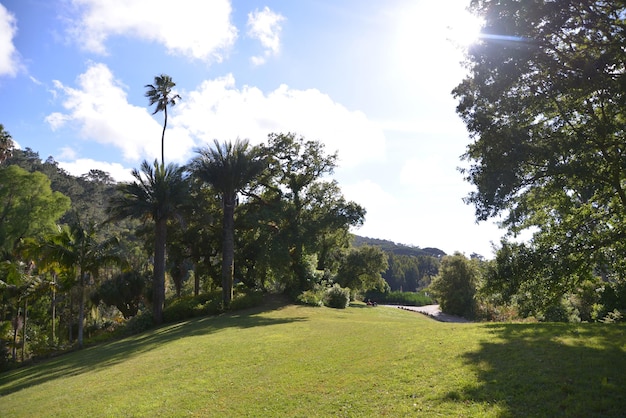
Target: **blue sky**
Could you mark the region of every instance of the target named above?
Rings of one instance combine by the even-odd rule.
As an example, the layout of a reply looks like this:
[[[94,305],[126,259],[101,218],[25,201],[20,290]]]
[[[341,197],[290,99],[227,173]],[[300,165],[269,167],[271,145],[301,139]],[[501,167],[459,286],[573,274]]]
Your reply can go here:
[[[153,82],[154,76],[163,73],[172,76],[182,100],[170,110],[165,148],[167,162],[186,163],[197,148],[213,142],[247,138],[253,143],[264,142],[269,132],[294,132],[325,143],[328,153],[338,151],[340,164],[334,175],[347,198],[367,208],[366,224],[354,233],[412,245],[491,256],[491,242],[498,242],[502,232],[491,222],[475,224],[473,208],[461,202],[471,189],[457,169],[469,138],[455,110],[456,103],[449,92],[463,79],[461,46],[475,37],[478,23],[464,10],[470,1],[377,0],[271,0],[263,2],[236,0],[0,0],[0,122],[21,147],[31,147],[44,159],[51,155],[68,172],[79,175],[93,168],[106,170],[119,180],[129,180],[130,169],[159,157],[162,114],[150,115],[144,85]]]

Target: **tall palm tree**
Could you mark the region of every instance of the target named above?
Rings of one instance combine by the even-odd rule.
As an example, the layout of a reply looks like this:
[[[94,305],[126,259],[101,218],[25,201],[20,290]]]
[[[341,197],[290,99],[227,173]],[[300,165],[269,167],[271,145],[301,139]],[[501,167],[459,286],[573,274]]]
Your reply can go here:
[[[111,220],[120,220],[126,218],[132,218],[154,222],[155,245],[154,250],[153,295],[153,316],[155,324],[161,324],[165,297],[165,267],[167,232],[167,223],[169,218],[178,217],[178,210],[185,202],[188,196],[188,189],[187,180],[184,174],[184,168],[171,163],[166,167],[155,160],[152,167],[146,160],[141,165],[141,172],[135,168],[131,173],[136,180],[131,183],[123,183],[118,186],[119,193],[111,199],[108,211]]]
[[[0,124],[0,163],[4,162],[8,158],[12,156],[12,152],[14,147],[14,143],[10,134],[7,132],[2,124]]]
[[[198,179],[212,186],[221,194],[223,210],[222,268],[222,280],[223,302],[225,307],[229,306],[233,293],[234,257],[234,211],[237,201],[237,194],[245,188],[264,171],[266,163],[261,157],[258,149],[250,146],[249,141],[237,139],[234,144],[229,142],[222,144],[215,140],[213,148],[208,148],[197,150],[198,155],[190,163],[191,170]]]
[[[161,162],[164,166],[164,137],[167,124],[168,116],[167,110],[168,106],[174,106],[177,100],[181,99],[180,95],[176,94],[172,95],[172,88],[176,85],[170,76],[165,74],[162,74],[154,77],[154,84],[148,84],[144,87],[148,89],[144,95],[149,99],[149,106],[156,105],[153,115],[162,111],[164,112],[164,119],[161,142],[162,142]]]
[[[95,224],[91,223],[85,227],[77,220],[56,234],[48,237],[44,242],[39,251],[43,265],[57,264],[71,272],[80,289],[79,304],[78,333],[78,347],[83,348],[83,338],[85,303],[85,290],[87,281],[92,277],[97,277],[101,268],[107,264],[119,262],[121,258],[119,251],[119,242],[115,236],[102,241],[97,239],[97,230]]]

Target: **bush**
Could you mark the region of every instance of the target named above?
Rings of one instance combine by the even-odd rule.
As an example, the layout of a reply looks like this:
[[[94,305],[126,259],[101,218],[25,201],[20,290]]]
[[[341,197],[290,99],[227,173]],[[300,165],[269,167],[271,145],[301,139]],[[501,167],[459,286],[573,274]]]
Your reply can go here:
[[[468,318],[474,318],[476,311],[475,297],[476,293],[477,269],[475,262],[468,259],[459,252],[452,256],[444,256],[442,260],[438,276],[435,277],[430,288],[439,302],[442,312]]]
[[[131,335],[141,333],[148,330],[154,326],[153,318],[151,310],[146,310],[136,315],[128,321],[125,327],[125,333]]]
[[[341,285],[336,284],[327,290],[324,299],[324,304],[329,307],[333,308],[344,309],[349,305],[350,299],[350,289],[346,288],[341,288]]]
[[[297,298],[297,302],[305,305],[314,306],[323,306],[323,301],[325,292],[320,290],[307,290],[300,294]]]
[[[385,293],[377,291],[367,291],[364,298],[374,301],[379,304],[393,304],[409,306],[422,306],[432,304],[433,302],[430,296],[421,292],[410,292],[394,291]]]
[[[180,321],[204,315],[217,314],[223,312],[223,308],[221,302],[221,291],[213,291],[215,292],[204,293],[197,296],[186,296],[175,299],[167,305],[163,312],[163,321],[167,323]]]

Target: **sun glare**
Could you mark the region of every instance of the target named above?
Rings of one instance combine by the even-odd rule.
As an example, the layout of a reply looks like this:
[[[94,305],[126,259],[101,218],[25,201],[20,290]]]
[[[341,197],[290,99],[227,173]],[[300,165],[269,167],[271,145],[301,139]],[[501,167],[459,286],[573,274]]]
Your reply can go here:
[[[480,32],[483,22],[478,18],[472,15],[468,12],[463,12],[456,15],[451,15],[450,19],[447,23],[445,32],[447,36],[446,39],[456,46],[466,47],[476,42],[479,38]]]
[[[482,23],[479,19],[471,14],[462,6],[452,7],[446,2],[420,1],[397,10],[395,14],[395,35],[393,43],[393,67],[397,75],[401,77],[409,83],[418,83],[420,78],[415,75],[422,74],[427,68],[431,76],[429,83],[434,86],[434,77],[438,79],[456,79],[465,72],[459,64],[462,59],[464,49],[478,40]]]

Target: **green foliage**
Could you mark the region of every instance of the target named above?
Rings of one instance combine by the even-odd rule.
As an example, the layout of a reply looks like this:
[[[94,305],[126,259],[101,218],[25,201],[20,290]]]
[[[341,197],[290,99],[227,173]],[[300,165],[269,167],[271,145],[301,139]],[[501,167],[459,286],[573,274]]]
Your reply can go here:
[[[126,319],[133,317],[138,312],[142,298],[143,291],[148,281],[148,278],[136,271],[122,273],[117,275],[111,279],[103,282],[92,297],[92,301],[97,304],[100,300],[108,305],[116,306]]]
[[[433,302],[432,298],[424,292],[404,292],[400,291],[382,292],[373,290],[375,291],[369,291],[365,293],[364,299],[373,301],[379,304],[404,305],[407,306],[422,306],[432,304]]]
[[[339,284],[335,284],[326,290],[324,297],[324,305],[332,308],[343,309],[348,308],[350,301],[350,289],[346,288],[342,288]]]
[[[324,298],[325,290],[315,289],[310,289],[312,290],[307,290],[303,292],[297,296],[297,302],[301,304],[312,306],[323,306],[324,302]]]
[[[142,333],[154,327],[154,321],[151,312],[147,311],[140,312],[134,316],[124,325],[123,333],[127,335],[133,335],[137,334]]]
[[[195,296],[185,296],[172,300],[165,308],[163,314],[163,322],[168,323],[175,322],[188,319],[199,316],[215,314],[223,312],[223,306],[221,303],[221,292],[211,292]]]
[[[186,204],[189,198],[189,186],[185,172],[185,168],[174,164],[164,165],[155,160],[152,166],[146,161],[142,161],[141,170],[133,169],[132,174],[136,181],[118,185],[118,193],[111,199],[108,211],[111,220],[119,220],[129,218],[153,222],[154,256],[152,308],[155,323],[160,324],[163,320],[162,315],[165,298],[165,273],[167,230],[167,222],[171,219],[179,219],[180,208]]]
[[[229,311],[233,311],[247,309],[259,306],[263,303],[264,299],[264,295],[262,291],[254,290],[242,289],[241,291],[237,291],[234,296],[229,307]]]
[[[468,259],[459,252],[452,256],[445,256],[442,260],[439,274],[433,281],[430,288],[440,305],[442,312],[454,315],[462,316],[468,318],[473,318],[476,312],[476,303],[475,299],[478,274],[477,267],[474,261]]]
[[[618,310],[616,309],[611,312],[608,312],[606,315],[600,322],[607,323],[614,323],[623,321],[624,315]]]
[[[533,237],[523,249],[523,268],[509,278],[516,284],[509,289],[542,309],[554,305],[563,294],[571,292],[601,269],[603,273],[623,275],[626,271],[624,229],[626,225],[626,155],[623,151],[626,134],[624,123],[626,119],[623,46],[626,40],[623,22],[626,7],[623,1],[559,2],[517,2],[493,0],[472,1],[472,10],[484,19],[483,33],[489,34],[467,51],[468,76],[453,92],[459,102],[457,111],[464,121],[472,139],[463,157],[470,165],[463,173],[476,190],[466,200],[475,206],[477,220],[503,216],[502,225],[514,234],[524,230],[533,231]]]
[[[374,289],[385,291],[389,287],[380,274],[388,269],[387,256],[380,248],[369,246],[363,246],[351,250],[341,262],[337,275],[336,282],[343,286],[358,292]]]
[[[43,174],[39,172],[30,173],[20,167],[12,165],[0,168],[0,250],[6,253],[11,253],[15,251],[17,246],[23,239],[40,237],[53,231],[56,227],[56,221],[70,208],[70,200],[60,193],[51,191],[50,180]]]
[[[215,139],[214,147],[197,150],[199,155],[191,161],[190,166],[194,176],[201,182],[210,186],[218,192],[222,200],[222,275],[223,305],[228,307],[233,297],[235,242],[235,231],[234,216],[238,193],[243,191],[261,175],[267,164],[257,147],[251,147],[248,140],[238,140],[222,144]]]

